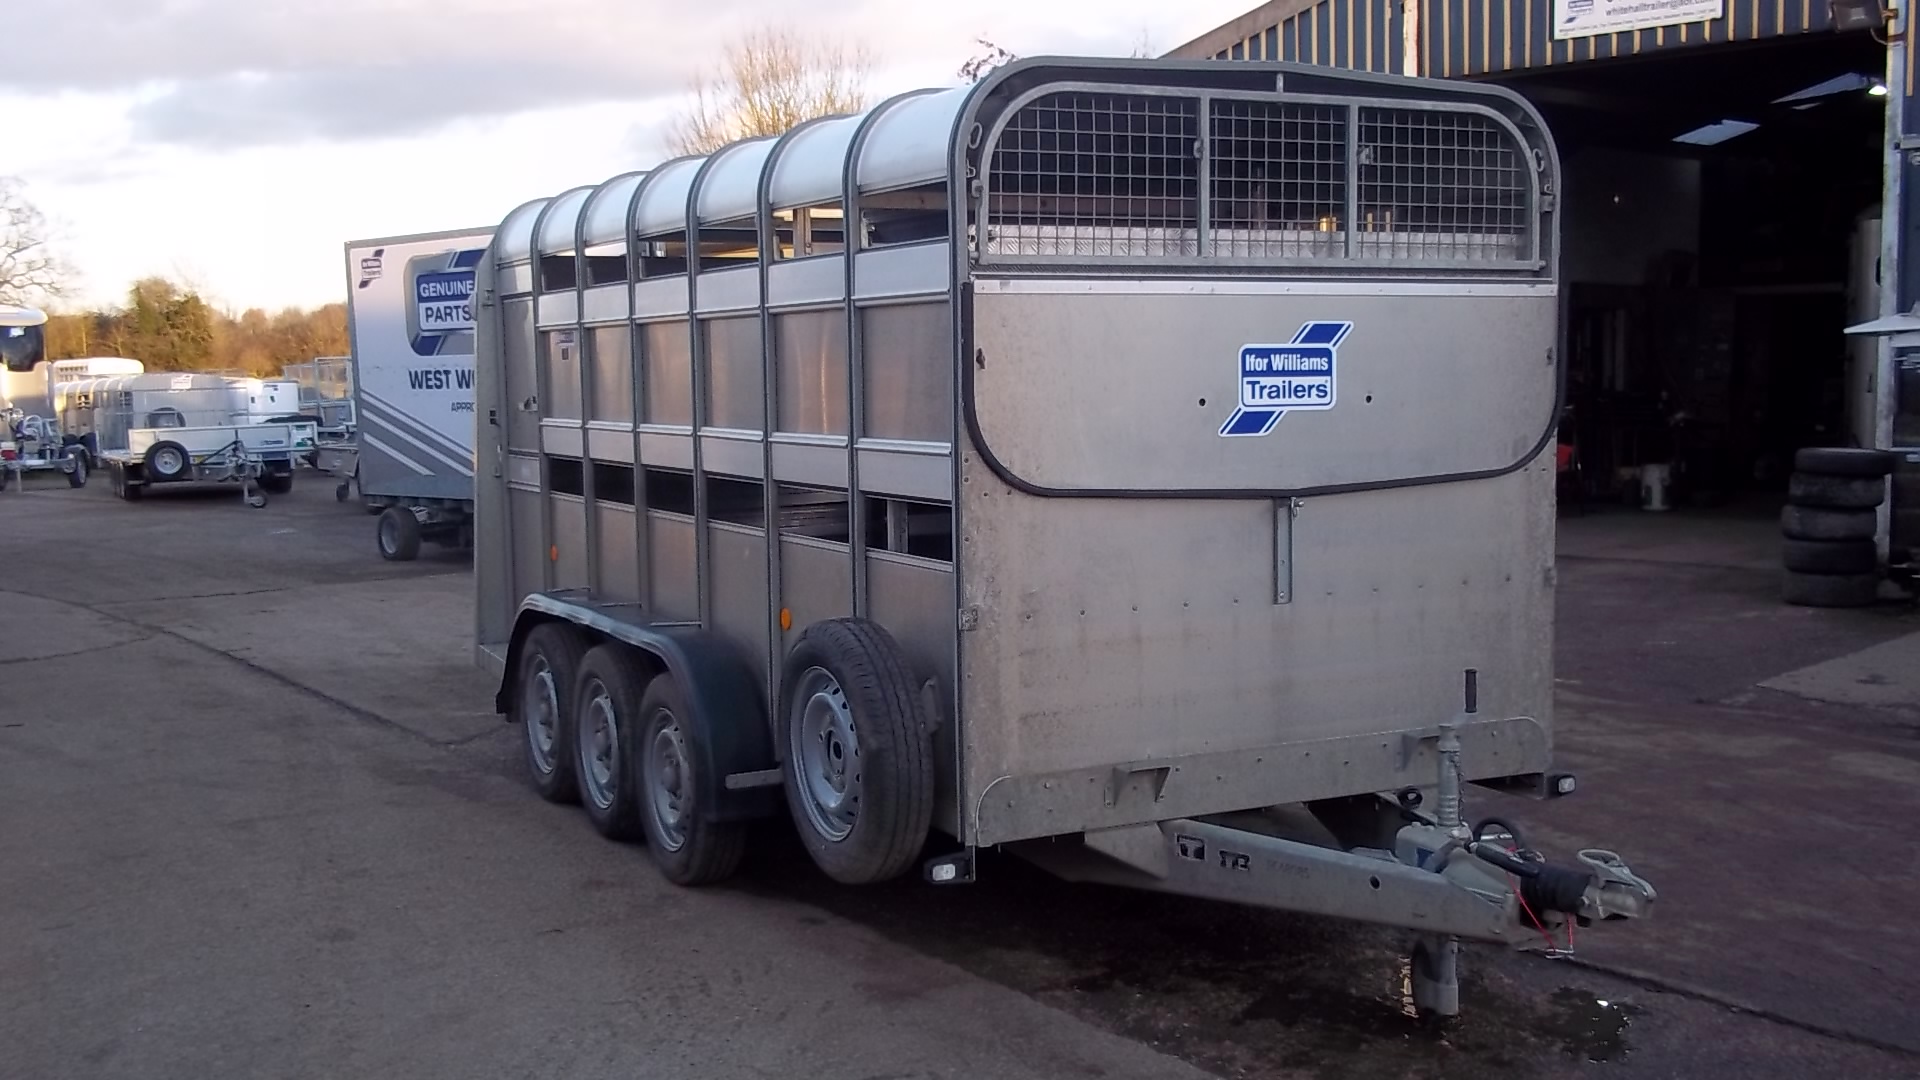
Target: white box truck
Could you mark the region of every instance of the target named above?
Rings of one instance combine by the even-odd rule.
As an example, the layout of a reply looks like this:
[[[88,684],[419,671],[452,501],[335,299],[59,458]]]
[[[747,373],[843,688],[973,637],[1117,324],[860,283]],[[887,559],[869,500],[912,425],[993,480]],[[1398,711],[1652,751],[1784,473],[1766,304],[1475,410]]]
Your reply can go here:
[[[472,544],[474,412],[473,373],[474,314],[472,307],[475,268],[492,237],[492,229],[474,229],[348,242],[346,246],[349,328],[359,455],[354,477],[364,503],[379,516],[376,537],[381,556],[393,561],[416,558],[422,540],[464,547]]]

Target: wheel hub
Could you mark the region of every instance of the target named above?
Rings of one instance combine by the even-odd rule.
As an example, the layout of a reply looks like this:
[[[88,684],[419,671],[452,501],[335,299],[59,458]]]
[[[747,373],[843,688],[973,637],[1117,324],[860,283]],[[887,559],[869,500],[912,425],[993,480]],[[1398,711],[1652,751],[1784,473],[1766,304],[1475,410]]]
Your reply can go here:
[[[689,806],[692,793],[684,737],[673,715],[662,708],[651,722],[652,734],[647,741],[645,773],[651,780],[647,794],[647,804],[658,831],[658,840],[668,851],[678,851],[686,842]]]
[[[832,674],[819,667],[805,671],[794,693],[790,751],[798,774],[799,793],[810,824],[820,835],[835,842],[850,834],[857,819],[862,786],[861,755],[856,724],[842,688]]]
[[[618,731],[610,695],[604,685],[596,681],[589,688],[589,702],[581,735],[585,785],[596,806],[604,809],[612,806],[616,795],[618,742]]]
[[[531,752],[536,765],[542,773],[550,773],[554,767],[554,751],[558,738],[559,705],[554,675],[543,657],[535,657],[534,670],[524,692],[523,711],[527,718],[527,733]]]

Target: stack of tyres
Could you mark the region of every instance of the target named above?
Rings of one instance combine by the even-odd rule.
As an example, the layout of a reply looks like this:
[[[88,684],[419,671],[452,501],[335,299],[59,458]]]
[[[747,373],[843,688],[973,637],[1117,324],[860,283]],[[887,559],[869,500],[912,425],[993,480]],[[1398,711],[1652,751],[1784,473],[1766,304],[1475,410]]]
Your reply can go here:
[[[1877,509],[1885,497],[1886,477],[1896,463],[1893,454],[1877,450],[1838,448],[1811,448],[1798,451],[1789,483],[1788,504],[1782,511],[1784,578],[1783,597],[1788,604],[1818,607],[1850,607],[1871,605],[1877,596],[1880,577],[1876,547]]]

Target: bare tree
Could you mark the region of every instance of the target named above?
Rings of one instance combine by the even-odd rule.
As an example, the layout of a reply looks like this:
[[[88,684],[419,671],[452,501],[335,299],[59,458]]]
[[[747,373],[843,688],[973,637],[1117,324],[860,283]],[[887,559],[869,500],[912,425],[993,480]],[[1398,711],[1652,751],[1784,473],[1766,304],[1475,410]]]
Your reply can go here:
[[[957,76],[971,83],[978,82],[996,68],[1018,59],[1017,55],[987,37],[976,37],[976,43],[982,51],[976,54],[961,65],[957,72]]]
[[[51,249],[48,224],[43,214],[24,196],[22,183],[17,179],[0,177],[0,303],[25,304],[61,295],[65,267]]]
[[[980,50],[961,65],[956,74],[960,78],[970,83],[979,81],[995,69],[1020,58],[1017,54],[988,37],[982,36],[975,39]],[[1151,58],[1156,55],[1149,31],[1144,28],[1139,31],[1129,56],[1133,58]]]
[[[751,32],[728,44],[717,72],[694,83],[694,103],[676,119],[668,138],[673,151],[683,154],[706,154],[738,139],[782,133],[802,122],[817,117],[857,112],[869,104],[865,84],[873,62],[864,46],[806,38],[791,30],[774,28]]]

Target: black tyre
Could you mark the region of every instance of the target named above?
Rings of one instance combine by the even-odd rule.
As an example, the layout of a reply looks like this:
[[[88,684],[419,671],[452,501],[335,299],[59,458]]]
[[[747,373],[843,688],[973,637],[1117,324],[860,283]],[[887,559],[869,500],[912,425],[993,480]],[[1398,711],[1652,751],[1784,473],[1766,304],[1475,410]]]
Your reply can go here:
[[[294,475],[290,472],[268,472],[262,475],[259,480],[259,485],[262,489],[271,494],[287,494],[292,491],[294,484]]]
[[[590,644],[584,633],[567,623],[544,623],[532,629],[522,645],[517,664],[511,720],[522,728],[522,739],[532,785],[544,800],[558,804],[578,801],[573,744],[573,692],[581,662]]]
[[[1784,541],[1783,562],[1786,570],[1806,574],[1841,575],[1871,574],[1877,567],[1877,549],[1873,540],[1802,540],[1788,539]]]
[[[1790,539],[1827,541],[1873,539],[1877,531],[1877,515],[1871,510],[1841,510],[1791,506],[1783,507],[1781,518],[1782,535]]]
[[[349,483],[345,481],[341,481],[335,488],[335,497],[337,502],[344,502],[348,499],[349,493]]]
[[[606,838],[622,841],[636,841],[644,836],[634,774],[643,681],[639,676],[633,656],[626,646],[610,643],[593,647],[583,658],[575,684],[573,715],[574,763],[580,803],[595,828]]]
[[[1877,507],[1884,497],[1885,487],[1883,480],[1877,478],[1845,477],[1800,473],[1793,473],[1789,480],[1788,503],[1795,506],[1840,509],[1872,509]]]
[[[1783,598],[1786,603],[1799,606],[1830,608],[1870,606],[1875,602],[1880,578],[1878,574],[1834,575],[1798,573],[1789,571],[1784,575]]]
[[[700,765],[708,750],[698,742],[699,732],[688,722],[684,699],[676,680],[667,673],[650,679],[637,709],[636,739],[631,749],[641,821],[651,857],[666,879],[683,886],[709,885],[734,874],[745,852],[746,822],[715,822],[706,815]]]
[[[915,863],[930,829],[934,794],[932,723],[904,655],[891,635],[877,624],[861,619],[838,619],[812,624],[796,643],[785,664],[779,729],[787,802],[798,830],[814,862],[833,879],[852,884],[879,882],[897,876]]]
[[[422,540],[419,521],[407,507],[387,507],[380,515],[376,525],[376,538],[381,557],[390,561],[410,561],[417,558]]]
[[[145,473],[154,482],[173,482],[188,479],[192,469],[192,459],[186,449],[177,442],[162,440],[151,445],[144,456]]]
[[[1799,450],[1794,456],[1794,470],[1803,473],[1831,476],[1876,478],[1885,476],[1893,470],[1897,460],[1894,454],[1883,450],[1847,448],[1809,448]]]
[[[72,489],[84,488],[88,480],[90,472],[86,455],[83,449],[76,447],[69,450],[67,454],[72,464],[72,468],[67,474],[67,482]]]

